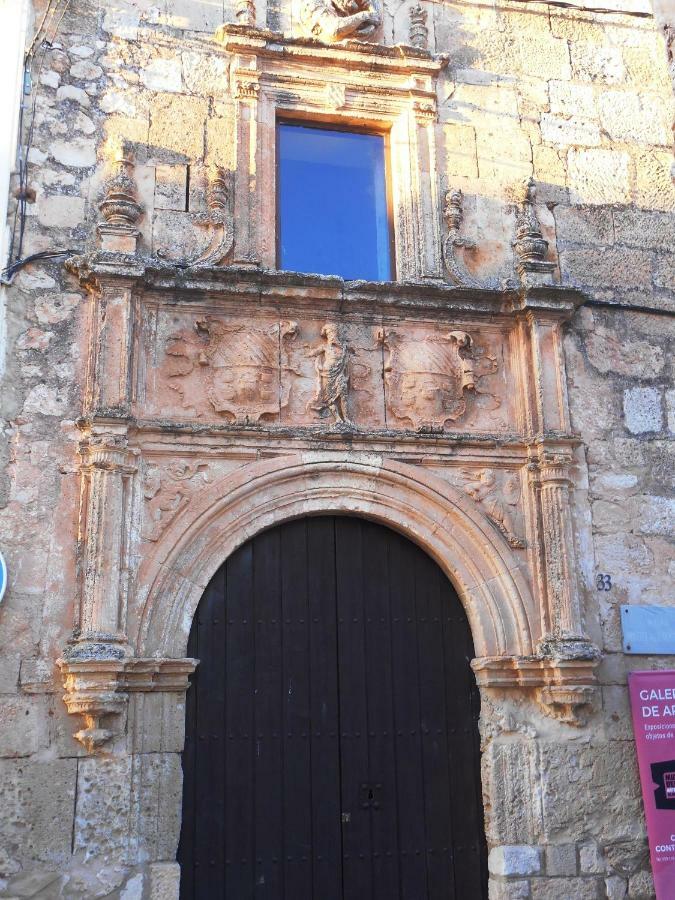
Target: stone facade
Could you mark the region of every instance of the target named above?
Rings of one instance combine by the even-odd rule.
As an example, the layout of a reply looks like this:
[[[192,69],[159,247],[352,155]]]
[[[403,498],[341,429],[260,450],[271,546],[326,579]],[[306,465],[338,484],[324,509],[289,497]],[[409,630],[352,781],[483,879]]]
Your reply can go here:
[[[31,35],[42,25],[51,43],[34,45],[24,255],[63,251],[17,268],[7,292],[7,344],[0,413],[0,546],[8,561],[11,585],[0,609],[0,897],[177,899],[184,697],[195,661],[184,657],[191,620],[204,587],[227,554],[263,527],[311,512],[351,512],[391,524],[425,548],[451,578],[467,610],[477,654],[473,664],[481,691],[482,766],[491,898],[647,898],[653,895],[626,688],[628,669],[672,665],[673,659],[623,656],[619,604],[669,602],[674,570],[672,482],[675,397],[672,379],[675,207],[668,44],[673,32],[660,7],[624,0],[612,11],[502,0],[494,5],[365,3],[348,16],[326,2],[169,2],[76,0],[57,21],[36,1]],[[316,118],[389,132],[397,279],[377,285],[275,271],[275,123],[277,116]]]

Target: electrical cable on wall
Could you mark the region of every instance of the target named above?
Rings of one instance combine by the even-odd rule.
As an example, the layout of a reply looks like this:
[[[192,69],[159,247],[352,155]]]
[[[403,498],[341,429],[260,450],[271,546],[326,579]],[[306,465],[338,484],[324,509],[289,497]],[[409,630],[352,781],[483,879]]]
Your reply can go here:
[[[0,274],[0,281],[5,284],[10,283],[17,271],[29,262],[66,255],[72,251],[66,250],[51,250],[22,257],[27,216],[26,207],[29,195],[28,178],[28,159],[33,140],[36,107],[40,83],[40,77],[47,52],[53,48],[53,44],[71,0],[49,0],[44,13],[24,56],[22,98],[19,112],[17,157],[18,167],[18,184],[16,192],[17,201],[11,226],[11,233],[7,264]],[[25,99],[31,91],[33,95],[25,140],[24,133],[27,106]]]

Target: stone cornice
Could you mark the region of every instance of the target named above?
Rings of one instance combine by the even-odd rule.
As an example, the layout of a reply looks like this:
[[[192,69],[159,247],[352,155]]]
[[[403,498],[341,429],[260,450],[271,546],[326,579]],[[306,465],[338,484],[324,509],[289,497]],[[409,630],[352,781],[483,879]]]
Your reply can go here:
[[[371,72],[435,75],[448,65],[447,55],[435,55],[425,50],[406,45],[387,46],[366,42],[349,40],[330,45],[311,38],[289,37],[283,33],[233,24],[225,24],[216,31],[216,42],[222,45],[228,52],[258,56],[287,63],[291,60],[296,63],[317,66],[327,66],[348,70],[359,69]]]
[[[390,310],[400,316],[403,312],[430,314],[447,313],[488,316],[525,314],[563,321],[571,317],[587,297],[578,289],[554,285],[527,290],[519,288],[458,287],[437,280],[383,282],[345,281],[338,277],[231,266],[195,266],[190,268],[166,265],[134,258],[115,258],[100,253],[68,259],[67,267],[87,288],[101,290],[103,284],[120,280],[133,283],[138,291],[158,292],[171,291],[173,302],[201,300],[205,297],[225,298],[270,306],[337,310],[341,312],[358,311],[385,314]]]

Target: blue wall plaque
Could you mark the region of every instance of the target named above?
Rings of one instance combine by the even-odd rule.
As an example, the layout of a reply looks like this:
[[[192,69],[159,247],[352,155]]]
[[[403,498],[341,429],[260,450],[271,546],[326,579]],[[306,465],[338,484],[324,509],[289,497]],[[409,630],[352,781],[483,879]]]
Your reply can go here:
[[[6,564],[1,552],[0,553],[0,603],[4,596],[7,585],[7,569]]]
[[[623,637],[623,650],[629,654],[670,654],[675,655],[675,607],[639,605],[621,605],[621,614]]]

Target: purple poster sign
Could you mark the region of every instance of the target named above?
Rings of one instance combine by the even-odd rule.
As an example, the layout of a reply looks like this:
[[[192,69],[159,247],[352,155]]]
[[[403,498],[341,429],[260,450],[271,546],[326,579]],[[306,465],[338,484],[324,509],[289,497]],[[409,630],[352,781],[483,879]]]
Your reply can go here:
[[[631,707],[648,836],[657,900],[671,900],[675,895],[675,670],[630,673],[628,679]]]

